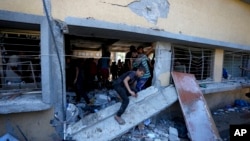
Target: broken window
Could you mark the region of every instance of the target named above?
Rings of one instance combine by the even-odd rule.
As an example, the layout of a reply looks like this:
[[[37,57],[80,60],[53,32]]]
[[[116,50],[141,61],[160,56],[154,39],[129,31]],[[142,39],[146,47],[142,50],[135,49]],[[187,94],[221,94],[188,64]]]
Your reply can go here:
[[[40,33],[37,31],[26,30],[12,29],[8,29],[4,28],[0,30],[0,53],[1,51],[0,58],[0,94],[8,93],[12,94],[17,93],[23,93],[33,91],[41,91],[40,81],[41,83],[41,77],[40,54]]]
[[[179,46],[175,45],[174,47],[173,45],[172,64],[172,70],[181,72],[194,74],[197,80],[210,80],[212,77],[212,56],[214,51],[211,49],[201,48],[193,47]]]
[[[230,79],[231,79],[239,77],[249,77],[249,71],[238,68],[241,66],[241,67],[249,69],[250,67],[250,63],[249,61],[250,55],[249,53],[241,52],[225,51],[224,54],[224,61],[223,68],[227,71],[229,78]]]
[[[77,96],[77,90],[75,86],[74,81],[77,77],[77,70],[79,66],[82,66],[84,83],[84,89],[80,91],[86,91],[91,100],[93,97],[93,93],[98,93],[99,91],[112,89],[112,81],[116,79],[125,72],[124,65],[126,53],[130,51],[130,46],[133,45],[137,47],[141,45],[144,47],[144,51],[147,52],[149,47],[151,43],[123,40],[103,38],[86,37],[70,35],[65,35],[65,40],[66,68],[65,73],[66,71],[66,90],[69,101]],[[108,71],[107,76],[108,74],[108,81],[104,81],[106,80],[105,72],[103,72],[103,65],[106,58],[109,58]],[[152,52],[148,57],[152,60]],[[105,51],[109,52],[109,55],[105,55]],[[151,84],[151,80],[149,80],[147,86]],[[79,62],[82,62],[78,67]]]

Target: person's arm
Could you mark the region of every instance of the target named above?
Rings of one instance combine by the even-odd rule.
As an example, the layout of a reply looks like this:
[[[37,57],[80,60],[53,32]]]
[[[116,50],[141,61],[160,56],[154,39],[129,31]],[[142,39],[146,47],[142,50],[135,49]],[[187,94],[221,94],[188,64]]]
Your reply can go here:
[[[136,97],[137,96],[135,92],[131,90],[129,85],[128,82],[130,79],[130,78],[128,75],[123,81],[124,84],[126,88],[131,95],[132,96]]]
[[[156,47],[155,43],[152,43],[152,44],[149,49],[144,52],[145,55],[147,56],[151,55],[149,54],[152,53],[155,49],[155,45]]]
[[[129,61],[128,66],[129,70],[133,70],[132,69],[133,58],[130,58]]]
[[[239,66],[239,68],[246,71],[250,71],[250,69],[246,68],[244,68],[241,66]]]

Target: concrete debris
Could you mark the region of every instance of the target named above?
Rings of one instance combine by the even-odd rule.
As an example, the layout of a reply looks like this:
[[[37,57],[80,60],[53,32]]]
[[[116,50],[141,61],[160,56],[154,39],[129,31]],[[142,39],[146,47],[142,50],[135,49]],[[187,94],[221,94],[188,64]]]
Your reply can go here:
[[[112,140],[113,141],[179,141],[180,139],[178,136],[178,130],[180,130],[176,128],[171,126],[171,125],[175,125],[175,121],[166,120],[160,119],[162,120],[158,120],[155,124],[153,123],[151,123],[148,125],[142,130],[138,129],[140,124],[135,127],[123,135],[119,137]],[[182,141],[187,141],[190,139],[186,138],[181,138]]]
[[[68,124],[73,124],[80,120],[81,119],[85,118],[88,115],[92,113],[95,113],[105,108],[115,104],[115,103],[119,102],[119,98],[118,95],[115,90],[109,90],[105,89],[97,90],[98,89],[91,91],[87,94],[90,99],[91,103],[90,105],[86,104],[83,98],[81,99],[79,103],[76,103],[76,96],[75,92],[67,92],[67,103],[68,101],[66,112],[66,119]]]
[[[76,104],[76,107],[73,103],[75,103],[75,95],[76,94],[72,93],[67,94],[67,101],[72,103],[68,104],[67,111],[67,119],[73,122],[75,122],[81,119],[82,119],[91,113],[95,113],[107,107],[115,104],[120,101],[119,97],[115,90],[110,90],[104,89],[102,90],[95,90],[88,93],[88,95],[91,100],[92,105],[87,105],[83,99],[81,99],[80,103]],[[164,120],[159,120],[159,123],[157,124],[152,123],[151,118],[148,118],[129,131],[123,135],[113,140],[114,141],[167,141],[178,140],[178,132],[176,128],[171,127],[172,130],[176,129],[177,133],[176,135],[176,133],[170,136],[169,134],[168,127],[178,125],[175,123],[170,121]],[[180,126],[177,128],[185,128],[186,130],[186,127],[180,127]],[[76,115],[78,115],[78,119],[76,119]],[[185,123],[181,125],[185,126]]]
[[[105,89],[97,90],[98,89],[91,91],[87,94],[90,99],[91,103],[90,105],[87,105],[83,99],[80,100],[80,103],[76,103],[75,101],[76,95],[74,92],[67,92],[67,102],[69,103],[69,107],[67,108],[72,108],[72,105],[76,104],[74,105],[77,107],[78,111],[78,117],[77,115],[78,120],[76,118],[75,121],[76,121],[83,118],[87,115],[91,113],[95,113],[99,111],[100,110],[115,104],[115,103],[119,102],[119,98],[117,92],[114,90],[109,90]],[[67,111],[70,110],[71,114],[73,109],[68,109],[67,109]]]
[[[173,127],[169,127],[169,140],[172,141],[179,141],[180,139],[178,137],[178,133],[177,129]]]
[[[67,106],[66,113],[66,118],[67,122],[71,123],[75,123],[77,121],[79,113],[79,109],[73,104],[69,103]]]
[[[223,108],[217,109],[213,111],[213,115],[221,115],[233,113],[244,113],[242,112],[246,113],[250,113],[250,104],[247,102],[243,100],[235,100],[234,104],[232,105],[227,105]]]
[[[170,126],[169,129],[169,134],[173,135],[178,136],[178,132],[176,128]]]
[[[137,140],[139,139],[144,140],[164,140],[167,135],[156,134],[154,131],[156,128],[164,133],[168,132],[167,128],[161,127],[166,129],[157,128],[156,125],[151,124],[155,124],[147,120],[158,113],[159,111],[163,110],[170,105],[177,101],[177,95],[174,87],[170,86],[160,90],[152,86],[139,92],[137,98],[130,97],[130,103],[123,117],[127,123],[122,126],[118,124],[114,119],[114,115],[118,109],[120,105],[119,98],[110,95],[115,92],[109,90],[103,91],[96,91],[89,94],[92,104],[85,105],[82,109],[85,114],[85,111],[94,112],[85,116],[77,122],[68,126],[66,131],[69,139],[80,140],[99,140],[101,136],[102,140],[111,140],[127,133],[130,129],[134,130],[133,134],[129,135],[129,137],[125,137],[124,141]],[[101,105],[95,105],[96,98],[101,98],[101,102],[105,102]],[[141,123],[145,127],[140,129],[142,130],[139,130],[137,125]],[[148,131],[146,129],[151,127],[155,127]],[[108,103],[107,105],[105,99],[108,98]],[[145,125],[144,122],[146,119],[146,123],[150,125]],[[115,102],[112,106],[112,101]],[[160,104],[154,104],[158,102]],[[96,96],[101,95],[103,96]]]

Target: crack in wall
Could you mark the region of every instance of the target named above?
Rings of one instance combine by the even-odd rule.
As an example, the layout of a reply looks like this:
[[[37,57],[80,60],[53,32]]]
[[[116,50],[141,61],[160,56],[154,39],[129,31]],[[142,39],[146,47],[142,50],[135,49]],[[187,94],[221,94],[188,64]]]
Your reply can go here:
[[[126,4],[117,4],[121,2],[115,3],[108,2],[104,1],[101,2],[109,4],[116,6],[125,7],[129,7],[131,11],[138,15],[143,17],[148,21],[151,23],[156,24],[159,18],[167,18],[167,16],[169,12],[169,8],[170,4],[169,4],[168,0],[153,0],[155,1],[149,0],[136,0],[134,1],[129,2]]]
[[[131,4],[135,2],[141,1],[139,0],[134,0],[136,1],[129,2],[129,3],[125,5],[124,3],[123,5],[121,4],[113,3],[102,1],[102,3],[108,4],[121,7],[127,7]]]

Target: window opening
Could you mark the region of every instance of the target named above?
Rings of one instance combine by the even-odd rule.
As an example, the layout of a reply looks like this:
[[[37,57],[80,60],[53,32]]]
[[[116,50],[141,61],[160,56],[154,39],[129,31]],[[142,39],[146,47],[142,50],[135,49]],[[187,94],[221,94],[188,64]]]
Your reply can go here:
[[[40,33],[37,31],[22,30],[8,29],[0,29],[0,78],[1,76],[0,83],[0,93],[3,93],[11,91],[23,92],[36,91],[41,91],[41,86],[40,84],[41,80],[41,76],[40,53]]]
[[[176,46],[176,44],[173,48],[172,61],[172,70],[182,72],[194,74],[197,80],[210,80],[212,77],[212,73],[211,69],[212,59],[213,50],[204,48],[189,47],[181,46]]]
[[[126,53],[128,53],[132,44],[136,47],[142,45],[145,47],[149,47],[150,43],[143,43],[134,41],[116,40],[110,43],[111,39],[99,38],[82,37],[70,35],[65,35],[65,42],[66,76],[66,82],[67,102],[79,103],[83,103],[94,102],[94,105],[98,103],[99,96],[106,97],[110,97],[109,103],[111,104],[117,100],[116,94],[112,86],[112,82],[125,72],[124,65]],[[82,69],[82,80],[84,79],[86,81],[82,81],[81,88],[76,87],[79,82],[77,82],[79,74],[78,70]],[[104,71],[103,64],[109,69],[108,72]],[[106,72],[108,75],[108,81],[104,81]],[[110,61],[108,65],[106,60],[108,57]],[[79,97],[79,93],[82,93],[82,98]],[[150,79],[147,83],[151,83]],[[150,56],[153,57],[153,52]]]
[[[249,69],[250,66],[249,57],[250,54],[249,53],[241,52],[225,51],[224,56],[224,60],[223,67],[227,72],[229,76],[229,79],[234,80],[232,79],[236,79],[240,77],[249,77],[250,74],[249,71],[242,69],[239,68],[242,67],[248,69]]]

